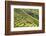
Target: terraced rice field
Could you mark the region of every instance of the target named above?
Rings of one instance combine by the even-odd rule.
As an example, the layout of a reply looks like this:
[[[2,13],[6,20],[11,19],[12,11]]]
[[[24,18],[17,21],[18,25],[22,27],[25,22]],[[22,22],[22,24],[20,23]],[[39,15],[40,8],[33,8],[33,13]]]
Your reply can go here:
[[[38,27],[39,25],[39,10],[37,9],[24,9],[18,8],[14,8],[14,27]]]

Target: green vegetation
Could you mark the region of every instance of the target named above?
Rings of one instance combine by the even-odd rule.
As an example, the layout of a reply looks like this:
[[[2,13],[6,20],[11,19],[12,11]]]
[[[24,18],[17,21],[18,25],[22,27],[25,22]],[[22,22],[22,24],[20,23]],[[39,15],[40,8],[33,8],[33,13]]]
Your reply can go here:
[[[38,27],[39,25],[39,10],[37,9],[26,9],[14,8],[14,27]]]

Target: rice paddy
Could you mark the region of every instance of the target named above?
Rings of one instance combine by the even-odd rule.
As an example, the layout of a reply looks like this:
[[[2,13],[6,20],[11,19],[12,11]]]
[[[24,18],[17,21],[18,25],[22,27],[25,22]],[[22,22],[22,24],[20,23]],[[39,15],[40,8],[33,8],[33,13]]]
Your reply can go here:
[[[39,10],[37,9],[24,9],[18,8],[14,8],[14,27],[38,27],[39,25]]]

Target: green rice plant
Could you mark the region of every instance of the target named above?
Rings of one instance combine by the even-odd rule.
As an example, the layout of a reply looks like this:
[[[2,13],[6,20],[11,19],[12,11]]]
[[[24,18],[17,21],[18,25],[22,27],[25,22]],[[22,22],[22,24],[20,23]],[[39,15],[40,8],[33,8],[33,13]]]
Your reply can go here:
[[[38,11],[39,13],[38,9],[22,9],[18,8],[20,9],[16,8],[14,10],[14,27],[38,27],[39,25],[39,14]]]

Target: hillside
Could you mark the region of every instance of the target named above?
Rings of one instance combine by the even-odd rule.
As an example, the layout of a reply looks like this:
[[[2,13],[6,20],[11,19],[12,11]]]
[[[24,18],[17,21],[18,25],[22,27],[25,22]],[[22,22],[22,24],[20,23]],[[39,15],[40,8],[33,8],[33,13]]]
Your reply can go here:
[[[38,27],[39,25],[39,20],[38,22],[39,18],[39,16],[38,13],[39,15],[38,11],[39,13],[38,9],[23,9],[17,8],[19,9],[15,8],[14,11],[14,27]]]

